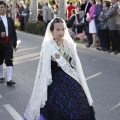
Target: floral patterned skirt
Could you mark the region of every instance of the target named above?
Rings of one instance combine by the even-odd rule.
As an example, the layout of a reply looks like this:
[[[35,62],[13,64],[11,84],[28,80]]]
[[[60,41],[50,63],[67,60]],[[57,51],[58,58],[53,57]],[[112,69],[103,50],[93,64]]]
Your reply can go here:
[[[45,107],[40,109],[40,113],[41,115],[40,120],[94,120],[90,117],[93,116],[91,111],[90,108],[87,98],[84,92],[84,91],[79,83],[70,76],[64,72],[61,68],[57,66],[57,63],[52,61],[51,69],[52,71],[52,78],[53,82],[48,88],[48,99],[45,106],[43,106]]]

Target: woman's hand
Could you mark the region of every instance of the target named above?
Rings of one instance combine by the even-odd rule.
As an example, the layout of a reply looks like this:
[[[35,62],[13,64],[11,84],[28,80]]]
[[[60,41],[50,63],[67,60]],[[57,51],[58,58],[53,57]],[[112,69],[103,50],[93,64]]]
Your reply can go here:
[[[96,16],[94,13],[93,17],[95,18]]]
[[[90,18],[87,18],[86,16],[86,21],[89,22],[90,22]]]

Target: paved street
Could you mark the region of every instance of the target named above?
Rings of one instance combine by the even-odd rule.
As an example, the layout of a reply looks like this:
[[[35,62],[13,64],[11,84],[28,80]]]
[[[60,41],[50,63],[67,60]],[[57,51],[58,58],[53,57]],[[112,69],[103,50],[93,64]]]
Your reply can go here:
[[[96,115],[97,120],[120,120],[120,55],[115,56],[117,55],[107,53],[107,52],[103,53],[93,49],[94,48],[87,49],[82,45],[78,45],[78,53],[81,60],[81,61],[87,82],[93,98]],[[18,50],[15,54],[14,57],[15,57],[14,62],[13,80],[17,81],[15,87],[8,87],[7,88],[6,83],[2,84],[0,84],[0,120],[22,120],[24,112],[31,94],[34,83],[37,67],[39,58],[39,54],[41,46],[42,41],[42,37],[34,36],[29,34],[21,33],[23,32],[18,32],[18,38],[22,41]]]

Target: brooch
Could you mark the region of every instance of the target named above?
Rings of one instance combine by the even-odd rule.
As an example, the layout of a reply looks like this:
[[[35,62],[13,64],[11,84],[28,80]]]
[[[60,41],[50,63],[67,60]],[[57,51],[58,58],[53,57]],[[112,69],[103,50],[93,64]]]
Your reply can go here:
[[[60,54],[56,53],[55,54],[55,58],[58,59],[60,58]]]

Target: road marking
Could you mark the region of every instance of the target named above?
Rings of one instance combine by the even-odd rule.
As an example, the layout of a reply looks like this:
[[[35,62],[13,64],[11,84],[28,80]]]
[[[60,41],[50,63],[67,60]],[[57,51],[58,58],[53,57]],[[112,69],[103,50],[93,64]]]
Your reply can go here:
[[[5,104],[7,105],[3,105],[10,114],[14,119],[15,120],[23,120],[23,119],[16,111],[10,104]]]
[[[8,95],[13,93],[17,90],[14,90],[8,93],[6,94]]]
[[[103,73],[100,72],[98,73],[93,75],[85,79],[88,80],[97,76]]]
[[[1,96],[0,94],[0,98],[4,98]]]
[[[92,60],[93,62],[98,60],[98,58]]]
[[[120,103],[118,104],[109,110],[112,110],[118,107],[120,107]]]

